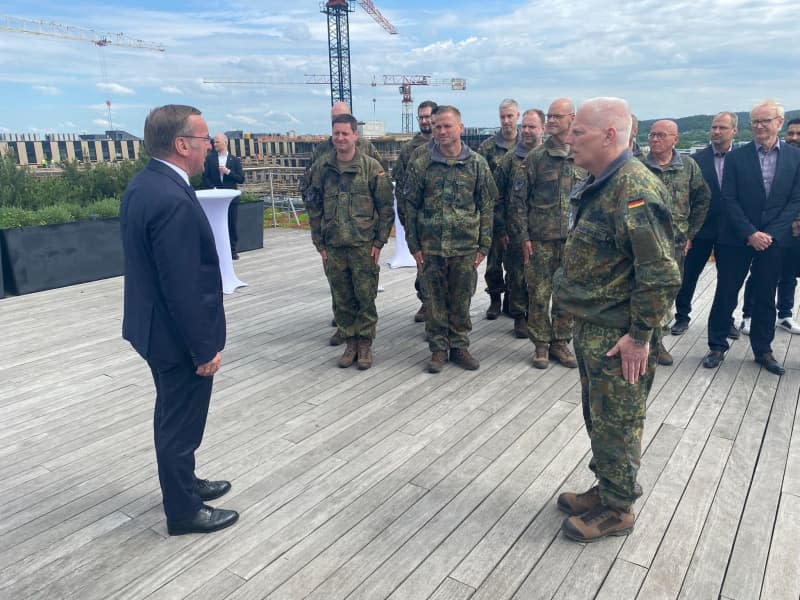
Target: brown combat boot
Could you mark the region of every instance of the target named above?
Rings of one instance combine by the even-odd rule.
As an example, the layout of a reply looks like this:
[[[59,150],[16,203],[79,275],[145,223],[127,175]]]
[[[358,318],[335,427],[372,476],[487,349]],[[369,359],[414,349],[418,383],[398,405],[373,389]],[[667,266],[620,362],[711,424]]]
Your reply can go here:
[[[486,318],[490,320],[496,320],[500,314],[501,308],[501,293],[490,293],[490,305],[486,312]]]
[[[617,536],[628,535],[634,528],[635,517],[632,509],[624,510],[599,504],[582,515],[571,516],[565,519],[562,524],[562,530],[565,536],[576,541],[588,543],[593,542],[608,536]]]
[[[558,508],[570,515],[580,515],[585,513],[601,503],[599,492],[599,486],[595,485],[587,491],[582,493],[566,492],[559,495],[557,501]]]
[[[357,354],[357,343],[358,341],[356,337],[346,338],[346,349],[338,361],[338,366],[341,368],[348,368],[355,362]]]
[[[527,325],[527,321],[525,317],[518,317],[514,319],[514,324],[513,333],[516,338],[524,339],[528,337]]]
[[[363,337],[358,339],[357,352],[358,353],[357,364],[359,370],[368,370],[372,365],[373,360],[371,348],[372,344],[372,339]]]
[[[427,314],[425,305],[423,302],[417,312],[414,316],[414,321],[418,323],[424,322],[426,319],[426,314]]]
[[[431,373],[437,373],[441,372],[444,366],[448,359],[447,351],[443,350],[437,350],[432,352],[432,355],[427,366],[427,370]]]
[[[659,345],[657,360],[658,364],[664,366],[668,366],[672,365],[674,361],[672,356],[666,349],[662,342]]]
[[[480,364],[478,360],[472,356],[466,348],[452,348],[450,351],[450,361],[458,365],[467,370],[476,370],[479,368]]]
[[[329,340],[329,345],[333,346],[337,346],[341,345],[345,341],[338,329],[334,333]]]
[[[540,369],[547,369],[549,365],[548,344],[540,343],[536,342],[534,355],[532,361],[533,367]]]
[[[551,343],[549,350],[549,356],[560,363],[563,366],[569,368],[577,368],[578,364],[576,358],[567,345],[566,342],[561,341]]]

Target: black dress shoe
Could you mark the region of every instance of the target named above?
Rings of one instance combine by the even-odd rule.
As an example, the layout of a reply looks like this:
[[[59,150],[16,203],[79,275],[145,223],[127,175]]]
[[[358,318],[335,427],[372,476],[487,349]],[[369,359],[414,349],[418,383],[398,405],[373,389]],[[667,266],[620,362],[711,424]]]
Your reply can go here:
[[[768,371],[779,376],[785,374],[785,369],[774,357],[772,353],[765,353],[755,357],[755,361],[763,366]]]
[[[234,524],[238,519],[239,515],[236,511],[214,508],[204,505],[194,516],[188,519],[167,521],[167,528],[169,535],[180,535],[194,533],[208,533],[220,530]]]
[[[684,319],[678,319],[671,328],[671,334],[676,336],[681,335],[687,331],[689,325],[689,321]]]
[[[231,488],[231,484],[227,481],[212,481],[201,479],[196,479],[196,491],[203,501],[208,501],[216,499],[227,493]]]
[[[736,340],[740,338],[741,336],[741,331],[733,325],[731,325],[727,334],[727,338],[733,339]]]
[[[715,350],[711,350],[706,356],[703,360],[702,364],[706,368],[717,368],[724,360],[725,356],[725,352]]]
[[[239,255],[236,251],[232,252],[232,260],[239,260]]]

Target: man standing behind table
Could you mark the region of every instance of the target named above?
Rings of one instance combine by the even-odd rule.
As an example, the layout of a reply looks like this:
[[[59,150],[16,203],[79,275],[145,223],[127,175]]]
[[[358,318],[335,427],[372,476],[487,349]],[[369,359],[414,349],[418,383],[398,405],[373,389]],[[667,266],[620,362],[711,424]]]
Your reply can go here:
[[[521,140],[501,158],[493,173],[499,194],[495,211],[493,235],[501,235],[501,244],[504,249],[504,264],[506,271],[506,295],[508,302],[509,315],[514,319],[514,336],[523,339],[528,337],[527,317],[528,305],[528,297],[520,232],[513,232],[512,218],[514,210],[512,205],[514,176],[518,167],[522,164],[529,152],[541,144],[544,131],[544,113],[539,109],[528,109],[523,113],[521,131]]]
[[[499,106],[499,115],[501,127],[497,133],[483,141],[478,148],[477,152],[486,159],[490,172],[494,173],[501,158],[520,141],[521,137],[517,129],[517,123],[520,118],[518,104],[515,100],[508,98],[502,101]],[[492,245],[489,251],[484,278],[487,285],[486,291],[490,296],[490,305],[486,312],[486,319],[495,320],[508,303],[508,295],[504,281],[503,268],[503,261],[505,250],[503,243],[504,236],[500,235],[496,230],[492,232]],[[505,290],[506,298],[502,301],[501,296]]]
[[[227,481],[209,481],[196,478],[194,454],[201,442],[206,422],[214,375],[220,367],[226,332],[219,261],[211,228],[189,182],[189,177],[201,173],[209,144],[208,127],[197,109],[188,106],[168,105],[151,110],[144,125],[145,147],[151,158],[147,166],[132,179],[121,200],[120,222],[124,256],[124,297],[123,336],[148,363],[155,385],[154,437],[159,478],[169,534],[207,533],[231,526],[239,517],[235,511],[212,508],[203,503],[224,495],[231,487]]]
[[[782,375],[786,369],[773,357],[771,345],[775,331],[775,293],[785,251],[795,243],[791,229],[800,212],[800,150],[779,140],[778,133],[784,121],[784,107],[772,100],[767,100],[753,107],[750,114],[754,140],[726,155],[722,192],[725,215],[715,250],[717,270],[717,284],[708,324],[708,338],[709,352],[702,362],[706,368],[716,368],[722,362],[729,347],[726,337],[739,292],[749,269],[753,280],[753,309],[750,339],[755,361],[774,374]]]
[[[707,214],[711,198],[711,192],[703,177],[699,167],[692,158],[681,156],[675,149],[679,136],[677,123],[670,120],[659,120],[652,124],[648,137],[651,151],[643,159],[644,164],[662,181],[670,192],[672,200],[671,207],[675,240],[675,259],[682,273],[685,254],[688,250],[694,237],[701,230]],[[654,344],[657,344],[657,362],[662,365],[673,365],[673,358],[663,345],[663,331],[659,329],[655,334]]]
[[[214,137],[213,147],[215,149],[206,156],[202,178],[205,188],[211,188],[237,189],[238,185],[244,183],[244,178],[241,160],[228,152],[228,138],[221,132]],[[238,260],[239,256],[236,249],[238,241],[237,226],[238,220],[239,196],[235,196],[228,207],[228,226],[231,251],[233,260]]]
[[[378,317],[375,305],[378,283],[380,253],[388,238],[394,219],[392,191],[388,177],[378,161],[361,153],[356,146],[358,136],[356,119],[350,115],[339,115],[332,120],[334,151],[320,158],[313,166],[307,198],[313,243],[321,255],[332,291],[335,318],[338,328],[346,342],[346,348],[338,362],[339,367],[346,368],[357,362],[359,370],[369,369],[373,362],[372,347]]]
[[[572,317],[564,311],[554,297],[551,305],[554,274],[562,264],[563,250],[568,231],[570,208],[570,192],[575,184],[586,176],[585,171],[576,165],[566,139],[575,116],[574,105],[568,98],[561,98],[552,102],[548,110],[546,127],[549,137],[543,144],[528,154],[523,163],[516,171],[514,184],[513,216],[515,236],[522,240],[522,250],[528,292],[527,333],[534,346],[533,367],[547,369],[551,358],[568,368],[577,368],[577,360],[567,345],[572,337],[573,324]]]
[[[562,523],[562,530],[568,538],[587,543],[609,535],[627,535],[634,527],[633,503],[642,494],[637,478],[641,457],[641,441],[648,396],[655,372],[655,358],[649,351],[653,331],[661,326],[681,280],[674,258],[669,191],[629,150],[630,114],[626,101],[615,98],[598,98],[586,101],[579,109],[566,141],[571,147],[576,165],[586,169],[590,175],[573,192],[569,236],[565,244],[563,265],[555,277],[554,299],[575,319],[574,344],[579,365],[584,417],[593,455],[588,466],[596,475],[599,483],[583,493],[565,492],[558,497],[557,507],[571,515]]]
[[[710,145],[691,156],[698,165],[711,193],[710,205],[701,229],[691,240],[684,261],[682,284],[675,301],[675,321],[671,329],[672,335],[681,335],[688,330],[692,305],[692,300],[698,280],[714,248],[717,239],[720,222],[723,218],[721,191],[722,180],[726,154],[732,150],[734,138],[737,132],[738,120],[736,113],[730,112],[720,112],[711,120]],[[731,319],[728,337],[737,340],[741,335]]]
[[[392,171],[392,176],[395,182],[395,196],[397,200],[397,209],[398,217],[402,226],[406,228],[405,207],[400,198],[400,192],[408,164],[414,151],[421,146],[429,142],[433,139],[432,121],[434,112],[438,107],[437,103],[430,100],[425,100],[418,105],[417,116],[420,131],[410,140],[401,147],[398,158]],[[414,321],[420,323],[425,321],[425,303],[422,295],[418,273],[414,285],[421,303],[420,308],[414,316]]]
[[[472,326],[469,314],[471,300],[477,285],[477,269],[491,246],[492,224],[497,192],[495,183],[485,159],[461,142],[461,135],[464,129],[459,110],[451,106],[440,106],[436,114],[434,129],[437,144],[430,148],[424,145],[417,150],[408,168],[401,195],[406,204],[407,244],[421,272],[423,290],[427,305],[426,331],[432,355],[427,367],[430,373],[440,373],[448,359],[468,370],[479,369],[479,361],[468,352],[469,336]]]

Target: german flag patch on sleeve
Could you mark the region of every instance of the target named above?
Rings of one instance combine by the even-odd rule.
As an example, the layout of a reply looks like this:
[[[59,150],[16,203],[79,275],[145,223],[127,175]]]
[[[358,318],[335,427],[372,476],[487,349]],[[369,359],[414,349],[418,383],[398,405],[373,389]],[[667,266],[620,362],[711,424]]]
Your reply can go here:
[[[645,200],[642,198],[637,198],[639,199],[634,199],[627,202],[627,208],[630,209],[637,208],[641,207],[645,205]]]

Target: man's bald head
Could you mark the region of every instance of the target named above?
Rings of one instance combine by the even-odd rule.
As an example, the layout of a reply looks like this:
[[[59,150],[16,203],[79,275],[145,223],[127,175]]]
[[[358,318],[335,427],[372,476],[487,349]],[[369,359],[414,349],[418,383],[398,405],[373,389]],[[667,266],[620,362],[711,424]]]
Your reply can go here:
[[[331,118],[341,115],[350,115],[351,111],[349,106],[346,102],[342,101],[337,101],[332,105],[331,112]]]
[[[623,148],[628,145],[632,123],[631,115],[628,104],[624,99],[610,97],[599,97],[588,100],[581,105],[579,112],[584,110],[584,116],[589,124],[600,129],[614,129],[616,141],[615,147]]]
[[[607,166],[623,153],[628,147],[632,121],[627,102],[618,98],[603,97],[586,100],[578,110],[570,132],[567,136],[567,142],[572,148],[576,164],[587,169],[593,176],[599,176]]]

